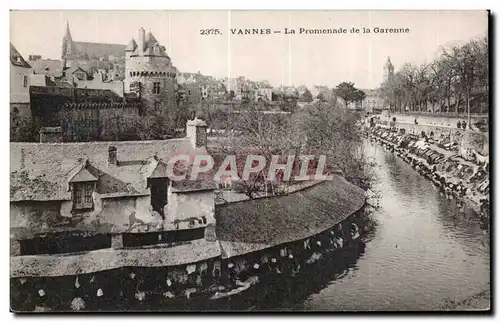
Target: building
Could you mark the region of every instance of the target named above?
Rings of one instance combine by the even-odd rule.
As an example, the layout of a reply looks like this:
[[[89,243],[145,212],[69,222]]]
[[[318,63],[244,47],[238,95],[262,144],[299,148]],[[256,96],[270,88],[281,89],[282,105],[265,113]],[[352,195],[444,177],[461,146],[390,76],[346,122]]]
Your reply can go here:
[[[144,29],[140,28],[138,34],[137,41],[132,38],[125,50],[126,55],[124,89],[125,93],[136,93],[144,103],[146,115],[163,115],[171,117],[175,117],[176,107],[176,94],[177,84],[176,80],[177,70],[172,64],[171,59],[166,52],[166,48],[159,43],[151,32],[146,33]]]
[[[90,141],[103,140],[107,133],[118,133],[121,129],[133,127],[130,123],[133,119],[138,120],[142,114],[142,106],[137,99],[126,99],[118,95],[115,91],[108,89],[75,88],[74,86],[61,86],[61,82],[56,83],[44,75],[32,75],[33,84],[30,88],[31,111],[34,136],[32,140],[39,141],[38,135],[45,127],[60,127],[62,132],[62,141],[66,142],[77,141]]]
[[[180,246],[184,253],[193,256],[204,248],[214,251],[205,253],[206,259],[220,255],[219,246],[215,239],[215,225],[214,182],[200,176],[198,180],[173,181],[167,176],[166,167],[171,158],[181,154],[191,155],[206,154],[206,125],[203,121],[196,119],[188,122],[186,138],[169,140],[121,142],[53,143],[11,143],[10,181],[11,255],[14,260],[36,260],[40,254],[57,257],[62,254],[103,249],[117,249],[149,245],[148,236],[156,231],[155,242],[162,236],[165,250],[170,249],[167,243],[176,244],[189,241],[188,246]],[[184,256],[166,257],[162,265],[168,266],[172,263],[181,264],[178,260],[194,261]],[[36,265],[32,262],[18,267],[22,270],[36,269]],[[95,261],[79,261],[79,265],[96,265]],[[39,269],[50,270],[52,265],[39,264]],[[61,275],[71,274],[60,270]],[[59,135],[57,131],[53,131],[53,135]],[[51,137],[50,142],[58,142]]]
[[[389,84],[389,85],[393,84],[394,80],[394,67],[390,59],[390,57],[388,57],[386,62],[383,68],[383,83],[385,84]]]
[[[381,111],[384,107],[384,105],[385,101],[381,94],[379,90],[365,90],[366,96],[363,102],[363,106],[365,111],[371,113],[377,112]]]
[[[324,101],[331,101],[333,98],[333,91],[326,86],[317,85],[313,85],[310,92],[311,92],[312,98],[313,99],[320,99]]]
[[[257,101],[262,100],[270,102],[272,101],[273,89],[272,87],[259,87],[256,89],[255,100]]]
[[[73,82],[78,88],[101,89],[108,89],[113,91],[121,97],[124,97],[124,82],[119,80],[114,79],[113,71],[103,70],[97,70],[94,74],[90,76],[87,73],[85,77],[74,77]]]
[[[126,46],[121,44],[98,43],[90,42],[85,42],[73,41],[70,31],[69,22],[67,22],[66,31],[62,41],[61,54],[61,60],[66,61],[66,66],[70,67],[75,66],[95,64],[96,61],[105,62],[110,62],[110,66],[113,66],[112,62],[125,56],[125,50]]]
[[[31,117],[30,106],[29,83],[29,78],[32,73],[31,65],[25,60],[12,43],[10,45],[10,109],[11,113],[15,113],[19,116],[29,118]]]
[[[39,59],[35,60],[30,60],[29,63],[32,67],[33,74],[40,75],[46,75],[54,80],[59,79],[63,76],[63,72],[65,67],[63,61],[56,59]]]
[[[198,83],[196,78],[191,74],[180,74],[177,78],[178,92],[180,103],[178,104],[187,105],[196,105],[200,103],[203,97],[203,90],[202,85]],[[208,97],[208,90],[205,90],[206,97]]]

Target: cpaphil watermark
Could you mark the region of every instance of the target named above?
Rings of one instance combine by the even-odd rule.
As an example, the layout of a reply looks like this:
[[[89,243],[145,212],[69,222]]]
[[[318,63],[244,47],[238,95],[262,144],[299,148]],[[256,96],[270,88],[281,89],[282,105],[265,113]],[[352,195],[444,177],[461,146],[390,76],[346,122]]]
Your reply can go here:
[[[271,181],[279,180],[280,181],[311,181],[332,180],[333,178],[327,166],[327,159],[325,155],[289,155],[285,156],[277,155],[267,156],[252,154],[243,156],[227,155],[222,159],[216,160],[210,155],[206,154],[196,155],[181,154],[173,157],[165,164],[164,175],[173,181],[194,180],[198,180],[202,175],[204,180],[210,179],[219,182],[224,178],[230,177],[234,180],[248,180],[253,176],[260,175]]]

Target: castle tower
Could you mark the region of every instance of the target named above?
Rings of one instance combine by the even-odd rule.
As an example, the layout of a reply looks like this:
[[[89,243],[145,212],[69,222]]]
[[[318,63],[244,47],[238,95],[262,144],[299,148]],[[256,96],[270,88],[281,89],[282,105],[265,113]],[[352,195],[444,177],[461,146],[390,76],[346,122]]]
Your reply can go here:
[[[176,78],[177,70],[172,64],[170,57],[167,55],[165,47],[160,45],[154,36],[151,32],[146,33],[144,29],[140,28],[138,32],[137,41],[132,38],[125,50],[126,59],[125,64],[125,78],[124,83],[125,89],[125,93],[130,93],[134,92],[138,94],[145,106],[147,115],[162,115],[175,117],[176,104],[175,97]]]
[[[390,57],[388,57],[386,62],[383,68],[383,83],[390,84],[394,83],[393,82],[394,74],[394,67],[390,59]]]

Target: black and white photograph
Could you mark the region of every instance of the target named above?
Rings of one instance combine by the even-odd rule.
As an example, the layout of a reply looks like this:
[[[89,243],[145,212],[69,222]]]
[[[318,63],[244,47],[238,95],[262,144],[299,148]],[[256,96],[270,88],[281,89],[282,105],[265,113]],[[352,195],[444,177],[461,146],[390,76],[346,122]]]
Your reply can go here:
[[[10,122],[10,218],[10,309],[12,313],[161,312],[486,312],[492,309],[491,256],[490,139],[490,11],[484,10],[21,10],[9,12]]]

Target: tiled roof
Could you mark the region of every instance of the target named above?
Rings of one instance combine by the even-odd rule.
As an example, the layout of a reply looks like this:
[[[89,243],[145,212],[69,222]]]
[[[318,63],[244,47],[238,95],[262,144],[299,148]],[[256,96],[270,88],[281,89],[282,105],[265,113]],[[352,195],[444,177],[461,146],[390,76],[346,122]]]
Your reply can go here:
[[[363,190],[347,182],[344,178],[333,174],[333,180],[322,182],[289,195],[279,197],[261,198],[216,206],[217,235],[224,249],[229,252],[228,257],[238,255],[239,251],[244,251],[248,249],[258,249],[268,245],[268,247],[297,240],[304,239],[328,229],[346,218],[361,208],[365,201],[365,194]]]
[[[22,56],[12,43],[10,45],[10,60],[13,65],[26,68],[31,68],[31,67]]]
[[[125,51],[133,51],[137,48],[137,44],[134,39],[131,39],[126,48]]]
[[[11,181],[10,201],[31,200],[71,200],[71,195],[68,185],[70,179],[85,167],[93,177],[99,178],[97,189],[100,194],[120,193],[125,195],[150,194],[146,183],[148,175],[153,172],[154,168],[149,168],[148,164],[155,164],[158,159],[167,163],[170,158],[178,154],[187,154],[206,153],[205,148],[193,149],[190,141],[186,138],[156,141],[99,142],[57,143],[11,143],[10,177]],[[108,149],[111,145],[116,147],[119,165],[108,164]]]
[[[93,175],[85,168],[82,168],[77,174],[71,178],[70,182],[83,182],[96,181],[99,179]]]
[[[111,55],[116,57],[120,57],[125,56],[126,45],[118,44],[99,43],[87,42],[73,42],[78,52],[87,54],[89,58],[93,58],[108,57]]]
[[[63,67],[63,63],[59,60],[46,59],[42,60],[30,61],[33,71],[37,74],[46,74],[50,76],[53,76],[58,77],[62,75]]]

